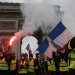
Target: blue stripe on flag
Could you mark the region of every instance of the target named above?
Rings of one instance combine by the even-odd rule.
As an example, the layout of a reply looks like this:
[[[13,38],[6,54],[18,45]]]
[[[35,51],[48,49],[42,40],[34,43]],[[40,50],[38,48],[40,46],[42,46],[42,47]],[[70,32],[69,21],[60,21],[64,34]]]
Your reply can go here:
[[[59,22],[57,26],[52,30],[52,32],[48,35],[51,40],[53,40],[58,37],[62,32],[63,34],[63,31],[67,28],[61,23],[63,22]]]
[[[37,50],[42,53],[44,53],[48,47],[49,45],[47,39],[45,39],[39,46]]]
[[[28,50],[30,50],[30,45],[28,44],[26,48]]]

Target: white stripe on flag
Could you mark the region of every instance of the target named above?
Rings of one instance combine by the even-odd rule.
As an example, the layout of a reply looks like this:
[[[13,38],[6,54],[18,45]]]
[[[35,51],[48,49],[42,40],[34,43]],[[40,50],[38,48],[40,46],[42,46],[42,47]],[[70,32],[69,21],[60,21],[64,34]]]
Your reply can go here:
[[[62,33],[61,33],[58,37],[53,40],[55,43],[62,47],[66,44],[67,44],[68,41],[72,38],[72,34],[70,33],[68,29],[67,29]]]

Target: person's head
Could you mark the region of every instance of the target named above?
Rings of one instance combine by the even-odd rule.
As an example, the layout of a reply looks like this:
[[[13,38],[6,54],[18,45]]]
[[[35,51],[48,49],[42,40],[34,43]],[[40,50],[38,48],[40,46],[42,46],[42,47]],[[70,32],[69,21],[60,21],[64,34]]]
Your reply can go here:
[[[25,57],[24,53],[21,53],[20,57],[23,61],[25,58]]]
[[[29,57],[30,60],[33,59],[33,54],[30,54]]]
[[[36,53],[36,58],[40,58],[40,54],[38,53]]]
[[[71,50],[75,50],[75,37],[73,37],[70,41],[69,39],[68,45],[68,49]]]
[[[5,56],[7,59],[11,59],[12,57],[12,56],[11,52],[7,52]]]
[[[28,59],[28,54],[26,52],[24,55],[25,59]]]
[[[5,59],[8,64],[11,63],[12,57],[12,53],[11,52],[7,52],[5,55]]]

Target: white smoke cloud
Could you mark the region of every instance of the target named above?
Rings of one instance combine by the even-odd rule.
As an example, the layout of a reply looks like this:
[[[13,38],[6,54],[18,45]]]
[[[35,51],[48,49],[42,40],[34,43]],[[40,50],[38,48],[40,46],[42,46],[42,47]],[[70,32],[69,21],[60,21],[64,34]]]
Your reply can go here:
[[[46,32],[47,28],[49,28],[50,26],[51,30],[57,25],[57,24],[61,19],[61,18],[63,14],[63,12],[61,12],[58,6],[51,6],[55,4],[56,5],[57,4],[61,6],[61,10],[64,11],[64,15],[62,19],[63,22],[66,27],[70,30],[73,35],[75,35],[75,30],[74,32],[75,28],[75,24],[74,26],[75,22],[74,19],[75,21],[75,14],[74,5],[75,1],[73,0],[24,0],[23,5],[22,3],[21,9],[23,13],[24,18],[25,16],[25,21],[23,25],[23,29],[24,31],[26,27],[27,29],[27,27],[31,29],[31,33],[32,32],[37,29],[38,29],[39,25],[41,27],[44,32]]]
[[[40,26],[43,30],[43,27],[48,28],[46,27],[51,26],[51,28],[56,27],[54,26],[58,24],[57,23],[61,20],[62,14],[63,13],[59,10],[56,11],[56,7],[58,8],[58,6],[55,7],[53,6],[52,5],[50,0],[25,0],[23,4],[22,5],[21,9],[23,13],[24,18],[25,16],[25,21],[23,27],[23,29],[27,27],[29,27],[34,31],[38,29]]]
[[[61,12],[60,10],[60,6],[57,5],[53,6],[51,0],[25,0],[21,7],[21,8],[23,15],[23,16],[25,19],[23,26],[23,28],[21,29],[26,30],[24,29],[29,28],[33,31],[32,32],[36,31],[40,26],[42,30],[44,34],[45,32],[46,34],[46,29],[47,31],[50,26],[50,28],[48,32],[50,32],[59,22],[60,21],[63,14],[62,10]],[[21,50],[23,50],[21,51],[27,51],[22,49],[26,49],[23,47],[25,47],[28,41],[26,40],[25,42],[23,38],[22,43],[23,41],[22,46]],[[33,47],[33,43],[32,46],[30,47]],[[34,43],[34,41],[31,42]],[[34,49],[31,50],[34,51]],[[25,52],[21,52],[23,53]]]

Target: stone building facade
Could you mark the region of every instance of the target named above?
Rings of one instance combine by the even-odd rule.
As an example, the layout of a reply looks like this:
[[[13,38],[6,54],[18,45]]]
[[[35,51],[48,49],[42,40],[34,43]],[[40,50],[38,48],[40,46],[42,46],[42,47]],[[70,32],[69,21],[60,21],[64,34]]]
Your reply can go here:
[[[6,46],[3,47],[5,47],[5,51],[7,49],[6,44],[7,46],[8,40],[9,39],[13,36],[14,36],[14,33],[18,31],[18,30],[22,28],[23,20],[22,14],[20,10],[20,6],[22,6],[18,3],[0,3],[0,40],[4,42],[2,43]],[[11,52],[15,52],[17,59],[20,55],[20,46],[21,42],[19,39],[14,46],[13,46],[11,50],[13,51]]]

